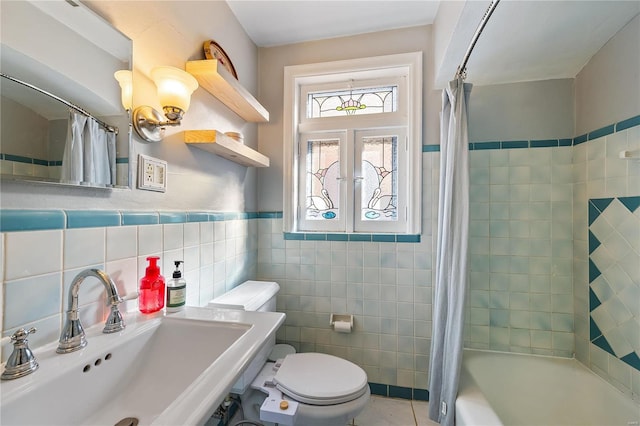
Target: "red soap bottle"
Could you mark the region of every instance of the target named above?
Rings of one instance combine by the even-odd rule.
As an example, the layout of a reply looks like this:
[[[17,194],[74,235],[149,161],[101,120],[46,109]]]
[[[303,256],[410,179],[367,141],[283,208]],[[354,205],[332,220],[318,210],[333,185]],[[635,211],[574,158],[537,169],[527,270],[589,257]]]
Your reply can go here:
[[[143,313],[147,314],[156,312],[160,310],[164,307],[165,299],[165,279],[160,273],[159,267],[157,266],[158,256],[151,256],[146,258],[149,262],[145,275],[140,281],[139,294],[139,310]]]

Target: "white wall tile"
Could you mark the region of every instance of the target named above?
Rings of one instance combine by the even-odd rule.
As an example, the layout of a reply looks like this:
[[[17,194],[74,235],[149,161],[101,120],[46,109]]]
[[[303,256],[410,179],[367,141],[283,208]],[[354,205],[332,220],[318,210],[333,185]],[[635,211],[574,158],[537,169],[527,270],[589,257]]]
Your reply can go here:
[[[82,228],[80,229],[65,229],[63,235],[64,239],[63,252],[63,265],[64,269],[71,269],[105,262],[105,228]]]
[[[61,313],[62,299],[62,274],[58,272],[54,273],[7,281],[4,284],[5,299],[4,314],[4,324],[5,330],[17,327],[54,315],[58,315]],[[38,294],[38,298],[33,296]]]
[[[165,251],[178,249],[184,247],[184,228],[185,224],[177,223],[178,224],[173,223],[162,225],[163,235],[163,248]],[[142,226],[141,229],[145,229]]]
[[[61,271],[62,267],[63,241],[63,231],[59,230],[50,230],[46,231],[20,232],[10,232],[5,234],[5,279],[8,281],[31,276]]]
[[[119,227],[106,227],[106,261],[110,261],[128,258],[137,256],[138,252],[137,240],[138,236],[138,230],[136,226],[123,226]]]
[[[154,253],[160,253],[163,249],[163,225],[147,225],[138,227],[138,256],[144,256],[151,255]]]

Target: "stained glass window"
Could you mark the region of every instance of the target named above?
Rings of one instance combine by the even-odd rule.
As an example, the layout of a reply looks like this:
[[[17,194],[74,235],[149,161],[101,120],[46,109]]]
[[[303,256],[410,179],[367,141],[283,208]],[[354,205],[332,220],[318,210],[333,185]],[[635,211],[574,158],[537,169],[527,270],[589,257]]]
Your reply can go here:
[[[398,86],[387,86],[352,89],[348,89],[336,91],[313,92],[308,94],[307,118],[319,118],[349,115],[359,115],[384,113],[397,111],[397,96]]]
[[[420,232],[422,153],[422,52],[411,53],[319,64],[308,64],[285,67],[284,136],[284,155],[286,160],[284,164],[284,228],[291,232],[399,234]]]
[[[361,164],[361,221],[397,221],[398,191],[398,136],[376,136],[374,137],[364,137],[362,141]]]
[[[340,139],[328,139],[326,140],[308,140],[306,146],[306,184],[305,219],[310,220],[339,220],[340,194]]]

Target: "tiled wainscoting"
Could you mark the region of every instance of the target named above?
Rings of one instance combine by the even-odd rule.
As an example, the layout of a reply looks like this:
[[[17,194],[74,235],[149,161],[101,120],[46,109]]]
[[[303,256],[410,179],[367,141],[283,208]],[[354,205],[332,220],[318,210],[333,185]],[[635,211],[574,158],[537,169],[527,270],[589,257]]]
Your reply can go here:
[[[174,260],[184,260],[184,269],[187,282],[187,304],[196,306],[205,304],[214,297],[222,294],[244,280],[255,277],[258,245],[257,214],[236,213],[176,212],[149,212],[34,210],[1,210],[0,215],[1,232],[0,244],[3,286],[2,336],[9,336],[19,327],[34,326],[39,330],[29,338],[31,347],[58,340],[67,302],[68,287],[77,273],[86,268],[99,268],[105,270],[115,281],[121,295],[134,293],[147,265],[147,255],[161,256],[161,274],[170,279]],[[80,290],[81,319],[85,328],[100,322],[107,316],[103,289],[96,279],[88,278]],[[10,343],[2,346],[2,362],[11,352]],[[126,310],[137,310],[137,300],[127,302]]]

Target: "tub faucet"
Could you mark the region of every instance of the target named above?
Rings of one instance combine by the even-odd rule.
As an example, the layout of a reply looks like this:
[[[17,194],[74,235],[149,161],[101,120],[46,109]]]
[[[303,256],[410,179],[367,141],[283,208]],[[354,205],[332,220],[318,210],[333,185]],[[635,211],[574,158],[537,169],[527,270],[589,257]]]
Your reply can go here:
[[[69,292],[69,301],[66,322],[60,337],[58,347],[56,352],[61,354],[76,351],[86,346],[87,342],[84,330],[80,321],[78,313],[78,296],[79,288],[85,278],[92,276],[98,279],[105,287],[107,294],[107,302],[111,310],[109,316],[105,322],[103,333],[112,333],[125,329],[125,324],[121,314],[118,309],[118,304],[124,300],[119,296],[116,286],[108,274],[101,270],[97,269],[88,269],[79,273],[74,279],[71,284]]]

